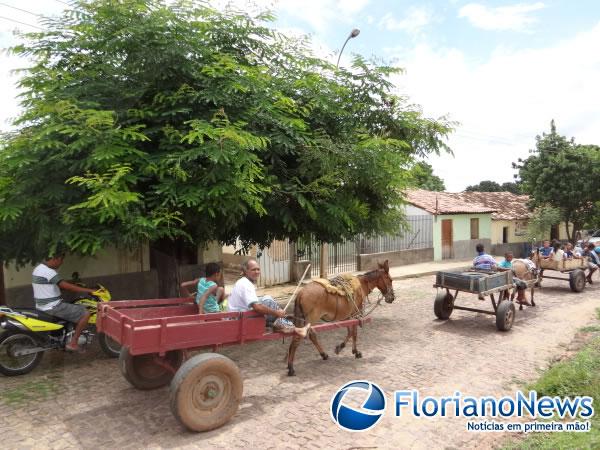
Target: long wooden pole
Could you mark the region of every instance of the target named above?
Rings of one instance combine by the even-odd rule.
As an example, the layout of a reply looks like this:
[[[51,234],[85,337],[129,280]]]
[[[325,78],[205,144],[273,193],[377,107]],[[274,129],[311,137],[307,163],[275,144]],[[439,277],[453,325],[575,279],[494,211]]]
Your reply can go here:
[[[299,288],[307,273],[311,266],[311,264],[308,264],[303,275],[295,289],[293,293],[288,302],[283,310],[286,311],[288,307],[294,298]]]
[[[7,304],[6,299],[5,287],[4,282],[4,271],[3,267],[4,267],[3,261],[0,261],[0,305],[5,305]]]

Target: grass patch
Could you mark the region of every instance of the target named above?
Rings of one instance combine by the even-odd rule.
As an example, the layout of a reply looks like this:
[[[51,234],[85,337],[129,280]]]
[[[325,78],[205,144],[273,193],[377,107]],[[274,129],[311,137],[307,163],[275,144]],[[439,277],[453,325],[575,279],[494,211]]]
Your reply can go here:
[[[36,381],[29,381],[18,387],[7,389],[2,389],[0,392],[0,400],[8,406],[14,406],[24,404],[33,401],[43,401],[58,392],[59,388],[58,384],[53,380],[40,380]]]
[[[583,327],[579,330],[582,332],[589,333],[597,332],[600,332],[600,325],[593,325],[589,326]]]
[[[546,371],[538,381],[527,386],[527,390],[536,390],[539,396],[561,397],[588,396],[593,397],[595,414],[591,419],[591,431],[583,433],[567,432],[549,433],[531,433],[522,441],[508,444],[504,449],[519,449],[523,450],[536,449],[593,449],[600,448],[600,400],[600,338],[596,338],[570,359],[558,363]]]

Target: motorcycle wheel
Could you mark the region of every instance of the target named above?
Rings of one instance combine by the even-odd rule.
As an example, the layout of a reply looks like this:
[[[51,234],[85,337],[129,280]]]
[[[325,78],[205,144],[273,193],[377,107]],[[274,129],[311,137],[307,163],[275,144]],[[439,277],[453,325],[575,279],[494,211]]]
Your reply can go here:
[[[27,355],[19,356],[14,356],[14,351],[19,348],[28,348],[37,347],[40,345],[33,336],[19,331],[8,331],[0,336],[0,373],[9,376],[14,376],[26,374],[32,371],[41,361],[44,352],[39,352]]]
[[[101,348],[104,353],[108,356],[112,358],[119,358],[121,350],[121,346],[119,343],[103,333],[98,333],[98,341]]]

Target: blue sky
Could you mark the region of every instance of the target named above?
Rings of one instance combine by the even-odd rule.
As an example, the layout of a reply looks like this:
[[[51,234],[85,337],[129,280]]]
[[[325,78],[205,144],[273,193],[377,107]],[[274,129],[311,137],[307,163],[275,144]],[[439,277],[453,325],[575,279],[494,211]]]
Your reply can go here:
[[[229,3],[242,10],[269,8],[278,16],[274,26],[287,33],[310,34],[316,54],[334,62],[345,39],[353,28],[360,28],[361,34],[346,45],[341,64],[348,64],[352,53],[377,58],[404,68],[406,73],[393,78],[398,94],[406,95],[430,117],[446,115],[460,124],[449,140],[455,156],[430,157],[429,161],[451,191],[459,191],[484,179],[501,182],[513,180],[511,163],[534,147],[536,134],[549,130],[550,120],[555,119],[560,133],[575,138],[578,143],[600,143],[600,0],[494,1],[451,0],[447,1],[319,0],[237,0],[229,1],[213,0],[212,4],[220,8]],[[0,46],[4,47],[15,42],[10,32],[15,28],[34,30],[14,20],[38,26],[37,17],[14,8],[37,13],[58,14],[65,6],[62,0],[3,0],[0,6]],[[18,112],[14,79],[8,72],[24,63],[2,53],[0,57],[0,129],[10,128],[7,120]]]

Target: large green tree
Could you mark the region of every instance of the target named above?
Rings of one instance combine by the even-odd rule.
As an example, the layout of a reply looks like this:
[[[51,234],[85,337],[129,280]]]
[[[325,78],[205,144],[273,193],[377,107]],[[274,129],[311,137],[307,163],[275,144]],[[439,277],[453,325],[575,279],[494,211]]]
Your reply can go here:
[[[532,207],[550,206],[559,209],[561,213],[561,219],[565,222],[569,240],[574,240],[575,232],[582,229],[584,225],[590,221],[596,212],[597,205],[600,200],[600,147],[593,145],[577,145],[573,139],[569,140],[558,133],[553,120],[549,132],[536,137],[536,149],[532,150],[530,156],[514,165],[522,182],[521,186],[523,191],[531,196],[530,202]]]
[[[394,95],[389,76],[398,70],[356,57],[350,69],[340,69],[312,54],[306,40],[287,37],[269,26],[270,14],[251,15],[234,11],[221,12],[189,1],[168,6],[157,0],[75,1],[61,17],[44,20],[47,31],[25,34],[11,53],[31,59],[32,64],[21,72],[23,114],[15,121],[16,131],[3,135],[0,151],[0,257],[5,260],[33,261],[58,248],[89,255],[108,245],[136,245],[143,240],[162,244],[162,249],[217,240],[227,243],[239,236],[245,244],[268,244],[273,238],[298,238],[312,233],[321,241],[335,241],[360,233],[390,232],[402,222],[397,205],[403,201],[400,192],[409,182],[407,171],[415,157],[447,150],[443,140],[451,128],[446,119],[428,120],[403,97]]]
[[[488,180],[484,180],[477,184],[468,186],[464,191],[485,192],[510,192],[516,194],[520,194],[521,192],[519,184],[514,182],[505,182],[501,184],[494,181]]]
[[[429,164],[423,161],[417,161],[410,169],[409,174],[411,178],[411,185],[418,188],[433,191],[444,191],[446,188],[443,179],[433,173],[433,167]]]

